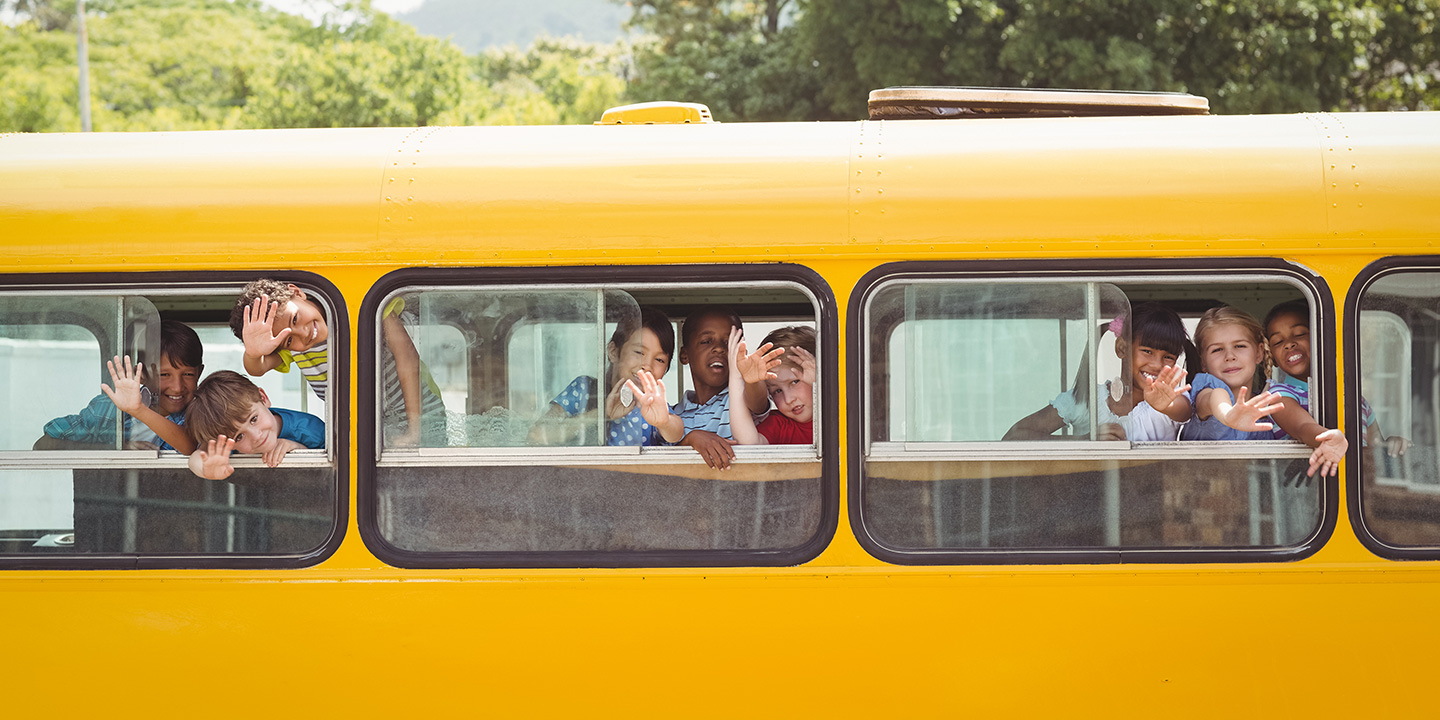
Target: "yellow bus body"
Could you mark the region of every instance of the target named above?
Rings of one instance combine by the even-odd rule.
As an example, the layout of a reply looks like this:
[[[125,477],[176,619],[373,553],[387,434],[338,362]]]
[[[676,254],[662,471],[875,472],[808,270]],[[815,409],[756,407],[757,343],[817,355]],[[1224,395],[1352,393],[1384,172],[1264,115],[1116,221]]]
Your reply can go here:
[[[338,551],[313,567],[267,570],[0,570],[0,610],[7,618],[6,715],[392,716],[396,715],[929,716],[1421,717],[1433,714],[1429,661],[1440,641],[1440,564],[1380,559],[1360,543],[1346,511],[1346,468],[1341,473],[1338,521],[1323,548],[1299,562],[899,566],[873,558],[852,533],[846,484],[855,440],[844,379],[858,368],[838,342],[842,392],[833,399],[841,437],[839,526],[820,556],[797,567],[416,570],[388,567],[368,551],[356,523],[357,427],[339,429],[347,451],[349,510]],[[855,331],[849,296],[864,274],[890,261],[1269,257],[1291,261],[1325,278],[1338,316],[1354,277],[1379,257],[1435,253],[1440,227],[1440,114],[1385,114],[696,125],[382,129],[0,136],[0,224],[9,283],[26,274],[93,274],[101,281],[135,271],[313,271],[339,288],[356,328],[361,300],[378,279],[397,268],[792,263],[815,270],[834,292],[842,338]],[[356,377],[358,348],[352,333],[347,372]],[[356,382],[344,401],[356,416]]]

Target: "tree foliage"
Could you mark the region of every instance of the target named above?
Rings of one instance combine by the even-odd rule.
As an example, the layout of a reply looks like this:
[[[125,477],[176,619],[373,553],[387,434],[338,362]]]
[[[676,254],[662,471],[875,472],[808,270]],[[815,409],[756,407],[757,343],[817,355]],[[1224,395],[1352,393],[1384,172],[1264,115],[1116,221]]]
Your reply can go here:
[[[636,3],[632,24],[654,36],[637,56],[637,76],[630,88],[636,99],[706,99],[726,119],[862,118],[869,90],[896,85],[948,85],[1185,91],[1209,97],[1214,111],[1229,113],[1359,109],[1440,108],[1440,60],[1437,56],[1436,0],[895,0],[805,0],[757,2],[730,0],[648,0]]]
[[[630,0],[630,27],[644,39],[602,45],[543,38],[526,49],[493,49],[475,57],[372,9],[369,0],[306,0],[324,15],[318,22],[272,10],[259,0],[89,0],[87,13],[94,126],[101,130],[594,122],[605,108],[625,102],[672,100],[707,103],[720,120],[806,120],[863,118],[869,90],[900,84],[1184,91],[1206,96],[1217,113],[1440,108],[1440,67],[1436,20],[1440,0],[731,0]],[[0,10],[13,24],[0,27],[0,131],[79,130],[74,3],[67,0],[0,0]]]

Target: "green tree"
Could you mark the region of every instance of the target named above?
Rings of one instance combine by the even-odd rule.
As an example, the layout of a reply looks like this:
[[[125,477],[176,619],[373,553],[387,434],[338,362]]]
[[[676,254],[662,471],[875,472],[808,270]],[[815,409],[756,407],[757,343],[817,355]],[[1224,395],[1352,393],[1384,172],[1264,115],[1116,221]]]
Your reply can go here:
[[[476,71],[480,82],[492,90],[481,122],[485,124],[587,124],[599,120],[605,109],[621,104],[626,84],[623,75],[626,69],[622,46],[591,44],[572,39],[560,39],[541,37],[523,52],[512,47],[487,51],[476,59]]]
[[[792,6],[789,0],[750,2],[731,0],[640,0],[634,3],[631,27],[644,31],[648,38],[635,48],[635,74],[626,93],[632,101],[670,100],[707,103],[718,120],[804,120],[824,117],[814,102],[822,90],[813,63],[797,42],[797,28],[789,22]]]

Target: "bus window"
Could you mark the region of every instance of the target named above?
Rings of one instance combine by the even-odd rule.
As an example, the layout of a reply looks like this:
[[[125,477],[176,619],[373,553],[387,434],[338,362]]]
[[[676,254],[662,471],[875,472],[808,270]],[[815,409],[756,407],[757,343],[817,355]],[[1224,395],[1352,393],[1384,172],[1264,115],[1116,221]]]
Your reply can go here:
[[[791,282],[677,285],[637,284],[437,285],[419,280],[373,294],[365,316],[375,323],[374,355],[362,362],[373,421],[363,422],[378,450],[372,477],[362,471],[362,494],[375,493],[362,531],[377,534],[381,556],[393,564],[471,566],[713,564],[793,562],[817,541],[824,502],[821,455],[817,444],[737,447],[735,463],[725,472],[708,467],[693,448],[669,445],[634,420],[639,408],[623,381],[634,373],[622,352],[650,335],[670,337],[669,364],[652,370],[664,373],[667,404],[678,402],[690,379],[680,360],[678,321],[697,306],[732,305],[746,322],[747,336],[755,346],[769,329],[794,324],[818,326],[818,303],[809,289]],[[398,335],[402,332],[416,348],[421,396],[434,393],[443,405],[444,433],[422,429],[417,442],[403,442],[411,416],[404,393],[385,388],[399,383]],[[399,299],[404,307],[396,323],[386,318]]]
[[[236,460],[237,470],[228,482],[202,480],[188,470],[186,457],[161,447],[159,438],[144,425],[119,412],[101,391],[101,383],[113,384],[105,362],[121,354],[145,364],[153,398],[160,390],[153,377],[173,327],[191,327],[201,339],[204,370],[242,369],[238,342],[225,324],[238,289],[190,291],[172,285],[117,294],[96,288],[22,288],[0,291],[0,367],[9,411],[0,430],[0,566],[58,563],[62,566],[294,565],[323,547],[336,533],[336,470],[326,450],[292,453],[279,468],[265,468],[258,459]],[[278,407],[296,407],[274,379],[259,379]],[[166,408],[165,401],[156,397],[152,407]],[[179,418],[184,407],[168,413]]]
[[[1358,397],[1351,396],[1352,451],[1358,449],[1360,520],[1357,524],[1373,549],[1388,555],[1434,557],[1434,550],[1440,543],[1440,402],[1440,317],[1435,311],[1440,294],[1440,271],[1406,268],[1356,283],[1363,286],[1358,302]]]
[[[1127,320],[1139,303],[1157,303],[1174,311],[1189,330],[1205,308],[1232,304],[1261,319],[1273,304],[1303,296],[1297,282],[1277,278],[1261,282],[1182,276],[1126,280],[1123,275],[1086,278],[948,278],[919,273],[878,282],[864,294],[862,349],[867,376],[861,425],[868,430],[860,466],[857,533],[882,558],[905,563],[1114,560],[1126,553],[1156,557],[1177,550],[1236,548],[1274,549],[1299,547],[1321,530],[1323,483],[1303,480],[1309,450],[1295,441],[1178,442],[1179,427],[1150,438],[1133,424],[1131,364],[1116,351],[1131,341]]]

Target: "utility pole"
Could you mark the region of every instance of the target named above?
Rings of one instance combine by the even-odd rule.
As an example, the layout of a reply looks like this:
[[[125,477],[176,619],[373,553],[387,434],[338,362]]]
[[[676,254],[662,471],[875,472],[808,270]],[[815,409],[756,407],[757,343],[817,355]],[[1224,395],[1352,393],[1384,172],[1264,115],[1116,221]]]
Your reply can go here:
[[[88,70],[88,40],[85,19],[85,0],[77,0],[77,30],[79,85],[78,96],[79,109],[83,132],[92,132],[91,110]]]

